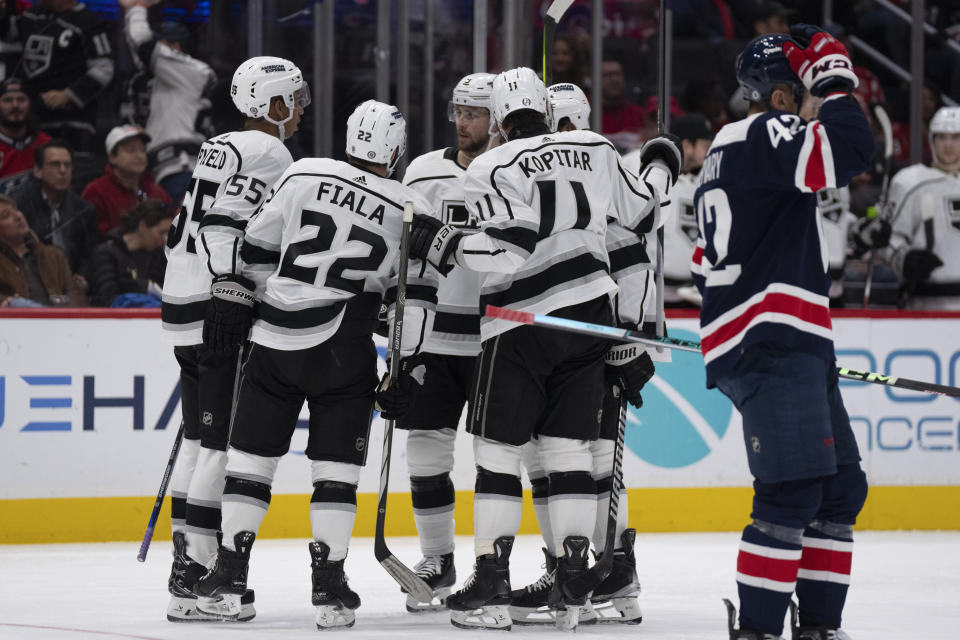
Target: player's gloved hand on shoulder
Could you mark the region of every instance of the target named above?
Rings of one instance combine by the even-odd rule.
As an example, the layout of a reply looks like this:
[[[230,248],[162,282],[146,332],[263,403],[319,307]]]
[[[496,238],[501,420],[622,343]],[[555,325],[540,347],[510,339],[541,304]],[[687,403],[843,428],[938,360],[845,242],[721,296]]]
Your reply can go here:
[[[389,371],[385,373],[379,384],[376,394],[376,407],[386,420],[395,420],[403,417],[412,406],[424,383],[426,368],[420,356],[410,356],[400,360],[396,380],[391,382]]]
[[[411,227],[410,246],[410,257],[425,260],[437,269],[444,276],[448,274],[454,265],[454,254],[462,236],[461,232],[451,225],[446,225],[439,220],[430,216],[421,214],[415,214]]]
[[[243,276],[232,274],[224,274],[214,278],[211,287],[211,301],[208,307],[203,329],[203,342],[209,348],[220,354],[226,354],[234,352],[241,347],[248,336],[253,318],[253,309],[256,301],[254,282]]]
[[[816,26],[807,24],[795,24],[790,29],[791,40],[784,41],[783,51],[792,70],[800,79],[814,97],[825,97],[834,91],[843,91],[852,92],[859,84],[847,51],[844,45],[830,34]]]
[[[641,167],[657,160],[664,164],[672,176],[672,184],[675,184],[683,165],[683,149],[681,141],[678,137],[672,134],[664,134],[647,140],[640,149],[640,157]]]
[[[942,260],[934,253],[926,249],[918,249],[909,251],[904,258],[902,270],[905,283],[910,291],[915,290],[917,286],[928,278],[934,269],[943,265]]]
[[[608,350],[605,359],[608,380],[620,389],[621,395],[636,408],[642,407],[643,403],[641,391],[645,384],[653,377],[655,370],[654,365],[648,353],[640,345],[627,343],[615,346]]]

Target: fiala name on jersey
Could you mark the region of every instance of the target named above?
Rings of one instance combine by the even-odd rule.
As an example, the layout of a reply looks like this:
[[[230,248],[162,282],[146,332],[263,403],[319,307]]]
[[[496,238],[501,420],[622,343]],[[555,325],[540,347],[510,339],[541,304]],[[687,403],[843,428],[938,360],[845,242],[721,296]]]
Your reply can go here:
[[[517,163],[524,173],[524,177],[529,177],[539,172],[550,171],[555,163],[559,166],[589,171],[593,171],[589,152],[584,150],[564,149],[556,149],[552,151],[546,151],[536,154],[532,154]]]
[[[320,201],[327,200],[332,204],[348,209],[354,213],[382,225],[385,208],[384,204],[380,203],[370,212],[365,211],[366,195],[345,187],[326,182],[321,182],[318,191],[316,200]]]

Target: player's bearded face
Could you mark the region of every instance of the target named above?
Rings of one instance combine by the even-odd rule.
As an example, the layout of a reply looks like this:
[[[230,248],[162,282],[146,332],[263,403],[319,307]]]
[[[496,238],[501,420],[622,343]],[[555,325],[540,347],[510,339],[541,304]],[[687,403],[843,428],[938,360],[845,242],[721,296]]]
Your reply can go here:
[[[485,149],[489,139],[489,128],[490,122],[488,109],[480,107],[457,106],[455,113],[455,119],[459,150],[468,153],[476,153]]]

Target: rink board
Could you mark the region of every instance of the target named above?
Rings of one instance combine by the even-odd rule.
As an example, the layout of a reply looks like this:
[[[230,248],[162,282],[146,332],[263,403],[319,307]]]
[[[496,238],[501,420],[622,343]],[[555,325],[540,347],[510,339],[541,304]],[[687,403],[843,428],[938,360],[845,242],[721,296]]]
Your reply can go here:
[[[107,312],[97,317],[0,317],[0,543],[131,540],[141,537],[180,419],[178,369],[153,312],[138,312],[129,317]],[[644,410],[629,413],[624,468],[630,495],[631,525],[642,531],[716,531],[741,529],[749,514],[750,490],[739,416],[721,393],[705,390],[702,360],[698,355],[674,352],[673,362],[658,365],[657,376],[646,389]],[[843,393],[873,490],[858,526],[871,529],[960,529],[960,401],[854,382],[843,382]],[[834,320],[839,362],[845,366],[957,386],[960,382],[959,315],[932,314],[852,316],[849,312]],[[298,428],[289,455],[282,459],[273,488],[275,495],[261,535],[277,537],[308,535],[309,465],[303,454],[307,430]],[[356,534],[373,535],[383,423],[376,418],[368,440],[368,463],[361,476]],[[415,533],[409,500],[403,432],[396,432],[388,525],[391,536]],[[470,489],[474,480],[469,438],[461,433],[453,478],[457,488]],[[472,531],[470,491],[459,491],[457,511],[457,533]],[[696,319],[672,318],[670,335],[697,340]],[[169,537],[169,517],[163,516],[156,536]],[[528,502],[522,531],[535,531]]]

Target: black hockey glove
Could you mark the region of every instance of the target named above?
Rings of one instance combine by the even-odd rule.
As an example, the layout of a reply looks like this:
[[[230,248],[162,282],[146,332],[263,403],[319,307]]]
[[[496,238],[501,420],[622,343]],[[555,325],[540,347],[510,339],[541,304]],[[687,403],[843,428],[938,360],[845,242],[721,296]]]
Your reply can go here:
[[[784,41],[782,48],[791,68],[814,97],[825,97],[835,91],[852,92],[859,84],[847,51],[844,45],[830,34],[816,26],[807,24],[795,24],[790,29],[791,40]]]
[[[925,249],[909,251],[904,258],[902,270],[903,274],[904,284],[907,290],[911,293],[916,290],[919,284],[927,279],[934,269],[943,265],[942,260],[933,252]]]
[[[426,260],[443,275],[447,275],[454,266],[453,256],[463,234],[454,227],[443,224],[440,220],[423,214],[415,214],[411,227],[410,248],[410,257]]]
[[[220,354],[234,353],[241,347],[248,336],[253,318],[253,309],[256,298],[254,294],[255,286],[254,282],[245,277],[233,274],[226,274],[215,277],[211,286],[211,298],[203,328],[203,341],[206,347]]]
[[[376,394],[376,407],[386,420],[395,420],[403,417],[410,409],[423,385],[426,373],[426,368],[420,356],[410,356],[400,361],[396,380],[391,384],[389,371],[385,373],[379,384]]]
[[[636,408],[642,407],[643,403],[641,391],[645,384],[653,377],[655,370],[654,365],[648,353],[640,345],[627,343],[613,347],[606,353],[605,360],[608,380],[615,386],[619,388],[623,397]]]
[[[874,218],[863,218],[857,222],[855,231],[853,237],[855,247],[854,256],[859,257],[869,251],[888,247],[892,228],[888,221],[879,217]]]
[[[672,134],[666,134],[649,139],[640,149],[640,157],[641,167],[657,160],[664,164],[671,174],[672,180],[671,184],[675,184],[683,165],[683,149],[681,141],[678,137]]]

